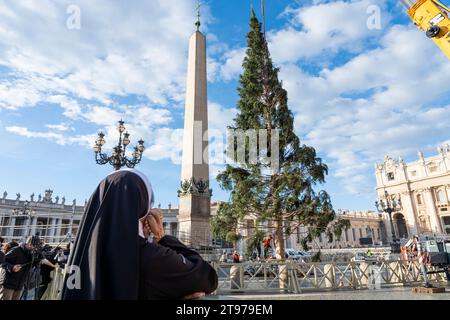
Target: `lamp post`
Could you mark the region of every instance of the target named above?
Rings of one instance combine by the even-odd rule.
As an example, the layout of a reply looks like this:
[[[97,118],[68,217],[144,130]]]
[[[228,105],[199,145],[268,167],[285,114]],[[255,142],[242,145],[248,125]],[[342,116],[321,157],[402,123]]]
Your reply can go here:
[[[119,132],[119,140],[117,145],[113,149],[112,155],[110,156],[102,152],[102,148],[106,142],[104,138],[104,133],[100,132],[93,148],[95,154],[96,164],[103,165],[109,163],[114,167],[114,170],[118,170],[122,167],[134,168],[141,161],[143,152],[145,151],[144,142],[142,139],[138,141],[138,146],[134,147],[134,151],[132,154],[132,159],[128,159],[125,154],[127,146],[130,144],[129,133],[125,131],[124,121],[120,120],[118,123],[117,129]]]
[[[385,191],[385,203],[381,198],[379,202],[375,200],[375,205],[379,213],[385,212],[388,214],[391,228],[392,240],[390,244],[392,253],[400,253],[400,246],[399,239],[397,239],[392,218],[392,213],[400,210],[402,204],[399,198],[398,201],[390,199],[390,197],[387,191]]]
[[[27,231],[25,237],[26,239],[29,235],[30,237],[31,228],[32,216],[35,212],[34,210],[30,208],[28,199],[27,201],[25,201],[23,206],[13,209],[13,215],[16,216],[23,217],[26,219],[28,219],[28,224]]]

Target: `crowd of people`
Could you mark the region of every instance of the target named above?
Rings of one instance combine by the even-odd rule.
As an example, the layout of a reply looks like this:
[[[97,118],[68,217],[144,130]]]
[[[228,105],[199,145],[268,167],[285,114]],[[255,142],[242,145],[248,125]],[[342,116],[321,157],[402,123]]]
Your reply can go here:
[[[275,259],[274,252],[274,240],[272,234],[268,234],[262,241],[261,246],[255,247],[250,257],[249,258],[253,261],[258,261],[262,259]],[[219,262],[224,263],[231,262],[238,263],[242,260],[242,256],[235,249],[232,254],[232,252],[225,249],[220,256]],[[263,250],[260,250],[262,246]]]
[[[52,280],[51,274],[58,264],[62,268],[67,261],[69,253],[69,245],[64,249],[58,246],[54,248],[48,245],[42,245],[38,236],[30,236],[23,243],[19,243],[12,241],[4,244],[4,239],[0,237],[0,300],[37,300],[42,298],[49,285]]]

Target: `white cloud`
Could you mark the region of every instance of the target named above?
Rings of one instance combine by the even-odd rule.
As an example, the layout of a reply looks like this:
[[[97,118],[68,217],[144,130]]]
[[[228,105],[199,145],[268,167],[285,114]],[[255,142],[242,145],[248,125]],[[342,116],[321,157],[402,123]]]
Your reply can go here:
[[[183,129],[160,128],[153,132],[154,136],[152,139],[152,144],[148,147],[146,149],[143,155],[152,160],[157,160],[170,159],[173,163],[177,164],[181,163],[182,152],[183,142]]]
[[[215,102],[209,101],[208,104],[208,121],[209,129],[216,130],[225,131],[228,126],[232,125],[233,120],[236,115],[237,110],[234,108],[227,108]]]
[[[384,154],[407,157],[415,156],[417,150],[431,143],[438,144],[446,135],[450,125],[442,120],[449,116],[450,106],[440,105],[439,100],[445,97],[448,90],[442,83],[443,76],[450,75],[450,67],[444,55],[414,27],[393,26],[380,41],[380,47],[360,54],[353,58],[343,65],[332,69],[323,69],[317,76],[305,74],[298,66],[291,64],[282,66],[280,75],[289,94],[290,106],[296,114],[296,128],[305,139],[305,142],[316,147],[331,160],[330,167],[333,174],[342,180],[348,191],[355,193],[371,193],[373,189],[373,163],[382,160]]]
[[[173,158],[180,140],[179,129],[167,128],[174,121],[168,106],[183,102],[186,75],[188,40],[194,30],[195,0],[183,1],[174,6],[169,0],[137,1],[133,6],[117,1],[100,0],[93,2],[86,0],[43,0],[38,4],[27,0],[8,1],[0,3],[0,64],[7,71],[0,73],[0,108],[14,109],[42,104],[54,104],[60,107],[64,116],[73,121],[85,122],[106,132],[105,150],[111,149],[117,138],[116,122],[122,118],[131,135],[132,144],[142,137],[150,149],[145,153],[153,159]],[[62,145],[71,144],[92,145],[97,135],[74,135],[62,124],[50,124],[45,127],[52,130],[33,131],[21,126],[8,126],[8,131],[25,137],[47,139]],[[67,14],[66,10],[69,5],[77,5],[81,11],[81,30],[71,30],[66,27]],[[204,10],[203,29],[212,18],[206,5]],[[139,103],[125,105],[116,97],[133,98]]]
[[[288,25],[278,30],[272,30],[268,32],[269,49],[276,64],[297,63],[300,59],[321,57],[321,64],[325,64],[328,60],[341,51],[347,51],[355,54],[365,50],[368,39],[380,37],[388,24],[390,17],[387,12],[382,12],[380,30],[368,28],[367,23],[372,15],[372,11],[368,12],[368,8],[375,6],[381,10],[384,6],[385,0],[357,0],[355,1],[335,1],[296,8],[288,7],[282,16],[288,17]],[[210,61],[211,74],[210,79],[215,81],[219,79],[225,81],[236,79],[242,71],[242,63],[245,56],[246,48],[231,49],[216,53],[218,57]],[[323,55],[328,53],[328,58]]]
[[[145,156],[153,160],[159,160],[168,159],[176,164],[180,164],[181,160],[183,143],[183,129],[163,128],[154,129],[150,134],[151,140],[149,140],[151,144],[145,151]],[[235,109],[228,109],[217,103],[213,102],[208,102],[208,131],[210,143],[209,150],[210,153],[218,148],[224,150],[224,146],[221,146],[221,142],[225,140],[227,126],[230,125],[235,114]],[[210,158],[210,163],[214,162],[215,158]]]
[[[384,154],[407,157],[415,155],[418,149],[430,149],[447,140],[450,111],[445,80],[450,74],[450,66],[444,55],[414,26],[386,26],[390,18],[388,11],[383,12],[382,30],[369,30],[366,25],[368,7],[373,4],[384,5],[384,0],[353,0],[349,1],[313,1],[313,4],[286,10],[287,25],[269,32],[270,48],[275,63],[281,67],[280,77],[289,93],[289,106],[294,111],[296,129],[305,142],[315,147],[326,156],[332,174],[342,181],[347,190],[353,193],[371,193],[373,189],[373,164],[383,158]],[[170,0],[140,1],[131,6],[121,2],[76,0],[42,0],[38,2],[22,0],[5,0],[0,5],[0,64],[8,70],[0,74],[0,108],[14,109],[34,106],[40,103],[53,103],[60,107],[64,116],[73,121],[80,121],[105,130],[108,150],[117,140],[115,122],[123,117],[131,134],[132,144],[142,137],[148,146],[144,156],[153,160],[169,159],[179,164],[182,144],[182,129],[169,127],[175,122],[167,106],[183,102],[186,71],[187,41],[193,29],[194,1],[179,1],[175,7]],[[208,79],[216,82],[236,79],[240,72],[245,49],[221,43],[211,34],[209,40]],[[73,135],[63,124],[49,124],[43,131],[35,131],[19,126],[7,126],[8,131],[25,137],[46,139],[61,144],[78,144],[91,147],[96,135]],[[210,101],[209,106],[209,130],[222,129],[231,123],[236,111]],[[79,5],[82,13],[82,30],[70,30],[65,27],[68,3]],[[134,96],[138,103],[127,105],[119,98]],[[220,166],[214,166],[211,171],[217,171]],[[339,65],[331,64],[338,59]]]
[[[361,41],[371,37],[375,37],[381,34],[381,30],[373,29],[368,29],[367,22],[371,15],[367,12],[370,6],[377,5],[382,8],[384,4],[384,0],[362,0],[358,1],[336,1],[309,6],[300,7],[296,9],[290,8],[286,11],[286,15],[290,17],[290,25],[283,29],[275,31],[269,33],[270,49],[276,63],[295,62],[302,58],[310,58],[321,54],[325,51],[336,53],[343,50],[355,52],[360,52],[364,47]],[[381,16],[382,20],[381,27],[385,26],[388,22],[389,16],[387,12],[383,12]]]
[[[61,95],[55,95],[47,98],[46,101],[47,102],[59,105],[64,111],[63,110],[63,115],[71,119],[78,119],[82,114],[82,109],[78,102],[76,100],[68,98],[67,96]]]
[[[64,123],[59,123],[61,124],[47,124],[46,127],[50,129],[54,129],[60,131],[65,131],[74,130],[74,128],[68,124]]]
[[[224,81],[228,81],[233,79],[237,77],[242,71],[242,65],[245,55],[246,49],[244,48],[237,49],[231,50],[225,53],[223,57],[224,61],[220,68],[220,76]]]
[[[87,135],[67,136],[63,134],[50,131],[45,132],[31,131],[25,127],[13,126],[9,126],[5,128],[8,132],[12,133],[28,138],[37,138],[46,139],[54,142],[60,145],[67,145],[76,144],[84,146],[91,146],[95,139],[95,135]]]
[[[194,28],[194,1],[182,1],[175,6],[169,2],[161,0],[149,2],[143,1],[136,2],[133,6],[117,1],[113,5],[107,0],[92,1],[84,0],[41,0],[38,5],[28,0],[8,0],[0,3],[0,64],[11,70],[18,79],[2,85],[0,89],[0,107],[32,106],[42,100],[42,95],[65,96],[70,96],[72,100],[80,98],[110,104],[115,96],[126,96],[131,94],[146,97],[150,103],[165,104],[171,100],[181,101],[185,83],[187,41]],[[66,27],[66,21],[69,16],[66,12],[68,5],[78,5],[81,11],[81,30],[71,30]],[[22,98],[12,102],[10,96]]]
[[[33,106],[37,104],[42,98],[42,94],[31,84],[24,81],[19,80],[15,81],[14,80],[10,82],[6,81],[0,81],[0,108],[12,109],[16,109],[23,106]]]

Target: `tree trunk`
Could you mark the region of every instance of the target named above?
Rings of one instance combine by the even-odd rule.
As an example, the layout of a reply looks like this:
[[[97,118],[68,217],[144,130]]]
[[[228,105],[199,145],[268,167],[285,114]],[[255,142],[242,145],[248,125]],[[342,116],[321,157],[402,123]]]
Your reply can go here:
[[[276,252],[276,256],[277,260],[285,260],[285,248],[283,230],[283,221],[282,217],[279,217],[276,222],[275,240]],[[288,270],[286,265],[279,264],[279,281],[280,289],[288,289]]]

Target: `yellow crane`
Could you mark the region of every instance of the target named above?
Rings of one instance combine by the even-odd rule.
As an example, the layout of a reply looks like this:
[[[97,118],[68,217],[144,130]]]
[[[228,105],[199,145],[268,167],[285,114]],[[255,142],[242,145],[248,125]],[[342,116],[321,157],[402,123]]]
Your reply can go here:
[[[401,0],[408,9],[407,13],[415,24],[426,33],[427,36],[435,42],[450,60],[450,21],[449,16],[450,10],[443,4],[436,0]]]

